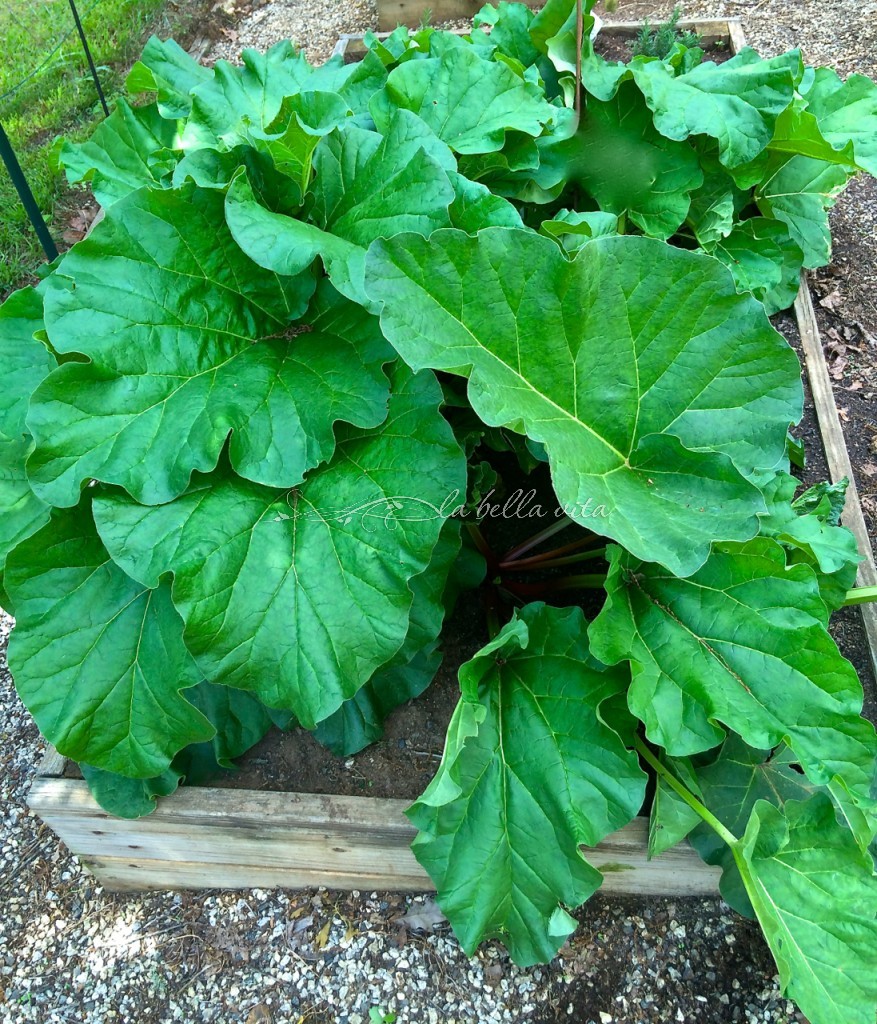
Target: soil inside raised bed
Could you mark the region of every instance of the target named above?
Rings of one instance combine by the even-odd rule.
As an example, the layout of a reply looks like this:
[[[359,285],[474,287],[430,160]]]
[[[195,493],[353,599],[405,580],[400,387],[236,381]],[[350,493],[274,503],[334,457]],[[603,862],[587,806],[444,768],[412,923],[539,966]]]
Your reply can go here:
[[[413,799],[418,797],[436,772],[441,756],[447,727],[459,697],[457,669],[484,644],[487,635],[483,612],[476,592],[462,598],[445,630],[443,663],[436,677],[424,694],[399,708],[388,718],[383,739],[350,758],[338,758],[300,727],[286,733],[273,728],[261,742],[239,760],[240,771],[227,773],[212,784],[221,787]]]
[[[629,62],[633,54],[633,44],[635,40],[635,34],[628,34],[600,32],[594,41],[594,49],[597,54],[612,62]],[[704,51],[704,61],[710,61],[716,64],[724,63],[733,56],[728,45],[716,42],[701,44]],[[653,27],[659,27],[657,22]]]

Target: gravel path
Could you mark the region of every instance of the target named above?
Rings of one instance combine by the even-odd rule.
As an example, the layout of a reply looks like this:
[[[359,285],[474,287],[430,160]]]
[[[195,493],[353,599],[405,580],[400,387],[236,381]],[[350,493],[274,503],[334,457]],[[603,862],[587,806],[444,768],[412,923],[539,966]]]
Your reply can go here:
[[[446,930],[418,931],[414,926],[431,917],[428,897],[404,898],[395,894],[261,891],[119,895],[105,893],[25,807],[26,791],[44,745],[16,696],[3,659],[10,620],[0,613],[0,892],[0,1024],[166,1024],[370,1024],[369,1010],[394,1011],[400,1024],[492,1024],[502,1022],[599,1024],[764,1022],[775,1024],[802,1020],[777,991],[773,965],[755,927],[712,900],[594,900],[579,914],[581,929],[551,967],[519,971],[499,948],[489,944],[469,961]],[[685,15],[741,15],[750,42],[767,54],[801,44],[809,61],[875,75],[877,5],[856,0],[749,0],[734,2],[687,2]],[[265,46],[287,36],[302,42],[315,62],[328,56],[340,31],[357,32],[376,26],[376,12],[370,0],[272,0],[244,18],[234,43],[223,43],[210,55],[232,57],[241,46]],[[877,336],[877,252],[862,226],[875,224],[877,189],[862,181],[838,205],[834,218],[840,260],[831,275],[820,275],[816,288],[837,290],[836,313]],[[667,14],[673,4],[621,3],[612,17],[628,19]],[[853,370],[873,382],[874,351],[867,341]],[[845,370],[837,386],[850,386]]]
[[[776,989],[772,963],[755,927],[712,900],[594,900],[580,913],[581,930],[550,968],[516,969],[498,946],[488,945],[469,961],[445,928],[417,930],[436,917],[429,897],[403,897],[398,894],[260,891],[116,895],[104,892],[25,806],[26,791],[44,744],[14,692],[3,653],[11,621],[0,612],[0,890],[5,896],[0,918],[0,1024],[167,1024],[370,1024],[369,1010],[395,1011],[399,1024],[497,1024],[501,1022],[617,1024],[639,1021],[702,1024],[730,1021],[781,1024],[799,1019]]]

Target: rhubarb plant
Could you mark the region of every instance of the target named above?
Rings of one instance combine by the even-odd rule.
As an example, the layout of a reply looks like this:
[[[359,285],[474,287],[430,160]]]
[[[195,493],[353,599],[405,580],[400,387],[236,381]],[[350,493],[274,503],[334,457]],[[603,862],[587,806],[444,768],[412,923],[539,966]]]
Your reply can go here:
[[[109,813],[136,818],[177,787],[227,768],[271,728],[303,727],[342,757],[380,738],[386,716],[430,686],[441,662],[445,626],[460,595],[481,612],[485,645],[459,669],[460,696],[437,773],[408,813],[419,831],[414,847],[465,950],[498,936],[522,965],[551,959],[576,925],[572,912],[602,884],[588,851],[649,806],[651,856],[685,839],[720,869],[727,902],[760,921],[786,989],[814,1024],[873,1024],[877,1007],[877,885],[872,854],[877,823],[877,733],[862,713],[863,687],[829,633],[830,615],[875,593],[853,588],[860,554],[842,521],[843,483],[802,487],[789,460],[804,402],[797,356],[768,318],[794,301],[800,272],[830,259],[827,209],[856,172],[877,170],[877,87],[865,78],[805,67],[797,51],[764,59],[748,48],[718,66],[678,41],[666,53],[612,65],[596,54],[586,10],[579,55],[574,4],[552,0],[537,14],[517,3],[484,8],[468,36],[425,29],[369,38],[363,60],[313,66],[289,43],[202,68],[171,41],[150,41],[114,111],[87,142],[59,148],[71,182],[89,182],[104,211],[91,234],[0,307],[0,351],[8,374],[0,400],[0,599],[17,620],[8,655],[18,691],[46,738],[74,762]]]

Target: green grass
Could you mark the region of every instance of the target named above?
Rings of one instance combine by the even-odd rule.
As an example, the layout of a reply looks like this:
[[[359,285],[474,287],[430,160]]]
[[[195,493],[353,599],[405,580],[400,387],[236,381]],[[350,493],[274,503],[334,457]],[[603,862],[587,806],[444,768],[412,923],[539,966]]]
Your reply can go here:
[[[0,37],[3,41],[3,57],[0,66],[0,116],[30,185],[56,239],[60,243],[60,210],[55,207],[64,190],[63,175],[53,166],[52,147],[55,137],[62,134],[75,140],[87,136],[102,114],[67,0],[5,0],[0,6]],[[162,18],[165,0],[77,0],[80,13],[107,98],[120,91],[126,68],[136,57],[151,29],[166,31],[175,27]],[[0,297],[45,259],[4,167],[0,166]],[[23,82],[12,95],[4,95]]]

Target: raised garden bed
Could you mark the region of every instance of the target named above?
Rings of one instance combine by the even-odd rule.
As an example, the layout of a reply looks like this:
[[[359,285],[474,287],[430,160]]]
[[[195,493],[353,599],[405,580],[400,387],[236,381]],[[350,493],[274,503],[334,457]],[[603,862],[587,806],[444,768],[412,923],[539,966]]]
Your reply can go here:
[[[333,888],[427,890],[432,883],[408,848],[416,832],[403,815],[408,800],[210,787],[188,787],[160,801],[154,814],[136,821],[113,818],[97,805],[83,780],[66,777],[64,759],[50,751],[31,788],[30,805],[107,888],[143,889],[326,885]],[[605,875],[606,891],[647,895],[687,895],[715,893],[720,870],[706,865],[686,844],[650,861],[646,858],[647,820],[641,817],[608,838],[587,856]],[[844,520],[854,533],[865,558],[859,570],[859,585],[877,585],[877,575],[822,351],[805,279],[795,309],[817,418],[833,480],[846,475],[851,479]],[[746,43],[737,20],[700,20],[679,25],[702,33],[707,44],[721,44],[733,53]],[[862,606],[870,660],[877,666],[877,611],[868,604]],[[363,53],[362,37],[343,36],[335,51],[353,60]],[[637,31],[637,24],[608,24],[601,31],[618,40],[628,39]],[[474,8],[464,3],[465,11],[433,5],[435,20],[470,15]],[[382,23],[409,20],[401,4],[382,8]]]
[[[136,821],[114,818],[97,806],[85,782],[64,777],[64,758],[49,755],[31,789],[29,804],[107,888],[115,890],[326,886],[337,889],[428,891],[434,886],[409,849],[416,832],[403,814],[410,801],[389,799],[186,786],[159,803],[155,813]],[[703,863],[691,848],[680,847],[653,861],[646,860],[648,820],[640,817],[589,853],[589,860],[605,874],[605,891],[646,895],[716,894],[720,871]]]

